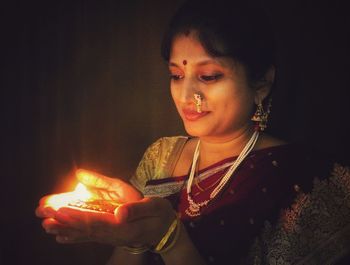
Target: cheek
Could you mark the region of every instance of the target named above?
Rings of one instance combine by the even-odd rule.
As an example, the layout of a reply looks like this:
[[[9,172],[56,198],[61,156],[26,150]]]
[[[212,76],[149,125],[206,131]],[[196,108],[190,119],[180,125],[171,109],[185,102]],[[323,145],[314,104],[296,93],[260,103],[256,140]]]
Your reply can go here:
[[[179,91],[179,90],[174,88],[173,86],[170,86],[170,92],[174,103],[178,111],[179,111],[180,104],[179,101],[180,103],[179,96],[180,98]]]
[[[237,89],[227,88],[223,87],[222,89],[218,89],[208,94],[208,104],[212,106],[210,106],[217,114],[227,118],[236,119],[246,119],[246,117],[250,116],[254,102],[254,97],[253,93],[245,92],[245,88]]]
[[[220,86],[213,89],[208,89],[204,95],[205,100],[208,105],[208,107],[214,111],[222,111],[226,110],[226,109],[230,111],[234,105],[236,105],[237,98],[236,91],[229,87],[224,86]]]
[[[171,85],[170,86],[170,92],[173,100],[176,105],[178,100],[178,97],[177,92],[175,88]]]

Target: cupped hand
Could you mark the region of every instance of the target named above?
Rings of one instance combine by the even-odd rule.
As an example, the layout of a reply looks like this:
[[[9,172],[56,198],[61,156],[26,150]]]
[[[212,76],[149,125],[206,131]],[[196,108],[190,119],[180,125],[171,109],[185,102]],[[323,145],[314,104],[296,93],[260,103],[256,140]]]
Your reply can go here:
[[[75,172],[78,181],[87,187],[92,197],[91,199],[100,199],[109,201],[113,201],[119,204],[122,203],[138,201],[142,199],[143,195],[136,189],[133,186],[122,180],[117,178],[110,178],[92,171],[80,169]],[[44,197],[39,201],[39,205],[36,210],[36,215],[41,218],[51,218],[54,216],[54,212],[60,208],[66,206],[71,202],[76,200],[74,192],[68,192],[64,193],[48,195]]]
[[[143,195],[136,189],[128,183],[120,179],[116,178],[111,178],[98,173],[82,169],[78,169],[76,172],[76,176],[80,183],[84,184],[89,190],[94,193],[99,197],[105,200],[113,200],[120,203],[133,202],[142,199]]]
[[[124,204],[117,209],[114,214],[88,211],[83,211],[76,209],[64,207],[55,212],[53,218],[48,218],[43,221],[43,226],[47,232],[56,236],[57,243],[66,243],[95,242],[110,244],[117,246],[155,246],[166,232],[174,218],[176,217],[171,205],[167,200],[160,198],[145,198],[139,201]]]
[[[119,179],[110,178],[94,172],[81,169],[76,171],[76,176],[81,183],[85,185],[95,198],[122,203],[113,214],[102,212],[97,212],[78,209],[66,206],[72,199],[73,192],[49,195],[42,198],[36,211],[37,216],[44,219],[42,224],[47,233],[53,234],[58,242],[62,243],[97,242],[115,245],[125,245],[129,246],[144,245],[152,246],[157,244],[167,230],[175,215],[171,205],[167,200],[160,198],[143,198],[142,194],[131,185]]]
[[[35,213],[37,217],[42,218],[52,218],[54,217],[57,210],[62,207],[66,206],[73,200],[72,197],[73,192],[67,192],[65,193],[53,194],[42,197],[39,202],[39,206],[36,208]]]

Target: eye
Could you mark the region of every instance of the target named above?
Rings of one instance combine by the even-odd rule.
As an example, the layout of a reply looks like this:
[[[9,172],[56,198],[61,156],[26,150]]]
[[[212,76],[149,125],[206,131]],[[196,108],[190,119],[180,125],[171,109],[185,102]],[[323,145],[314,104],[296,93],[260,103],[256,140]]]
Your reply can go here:
[[[170,74],[170,79],[175,81],[179,80],[183,78],[183,76],[174,74]]]
[[[203,75],[199,76],[199,79],[205,82],[211,82],[219,80],[223,75],[224,74],[216,74],[214,75]]]

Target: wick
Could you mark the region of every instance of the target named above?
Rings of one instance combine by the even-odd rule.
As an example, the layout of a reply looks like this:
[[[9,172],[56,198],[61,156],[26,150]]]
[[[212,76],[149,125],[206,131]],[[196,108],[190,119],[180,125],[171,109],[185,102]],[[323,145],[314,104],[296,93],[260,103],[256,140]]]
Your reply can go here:
[[[185,60],[183,60],[183,65],[187,65],[187,61]]]

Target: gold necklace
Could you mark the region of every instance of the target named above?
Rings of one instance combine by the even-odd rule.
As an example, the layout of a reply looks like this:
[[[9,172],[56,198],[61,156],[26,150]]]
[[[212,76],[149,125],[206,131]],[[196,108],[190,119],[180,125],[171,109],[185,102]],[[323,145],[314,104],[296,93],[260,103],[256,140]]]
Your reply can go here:
[[[199,190],[199,192],[195,193],[194,196],[196,196],[200,194],[200,193],[208,190],[217,185],[223,176],[223,174],[221,177],[217,179],[214,183],[209,186],[210,187],[204,188],[200,187],[200,186],[197,179],[195,179],[195,185]]]
[[[199,157],[198,162],[196,166],[196,173],[195,171],[196,177],[194,179],[195,184],[198,189],[200,190],[199,192],[195,194],[195,196],[199,194],[201,192],[205,191],[205,189],[202,189],[199,185],[198,181],[199,175],[199,167],[200,159]]]
[[[210,187],[203,188],[200,186],[198,181],[199,175],[199,171],[197,168],[197,173],[195,178],[194,179],[195,186],[199,189],[199,190],[200,191],[193,195],[196,196],[202,192],[203,192],[210,189],[215,186],[220,182],[222,177],[223,177],[223,175],[217,179],[214,183],[209,186]]]
[[[199,183],[198,180],[199,176],[199,168],[200,158],[199,156],[198,162],[196,166],[196,171],[195,173],[196,177],[194,179],[194,183],[197,188],[198,188],[199,192],[198,192],[193,195],[196,196],[200,194],[200,193],[208,190],[212,188],[218,184],[221,179],[224,175],[224,172],[221,177],[220,177],[212,184],[208,187],[206,188],[202,188]],[[227,170],[225,169],[221,169],[221,171]]]
[[[259,132],[255,131],[241,152],[238,157],[230,167],[229,169],[220,180],[219,184],[216,187],[210,194],[209,199],[205,200],[201,202],[196,202],[192,199],[191,192],[192,184],[194,180],[195,170],[196,169],[199,156],[199,152],[200,140],[198,142],[194,153],[193,160],[189,177],[187,183],[187,198],[189,205],[185,212],[188,216],[193,217],[199,216],[201,213],[201,208],[207,206],[209,202],[215,198],[221,191],[226,184],[230,179],[237,168],[240,164],[248,155],[255,145],[259,136]]]

